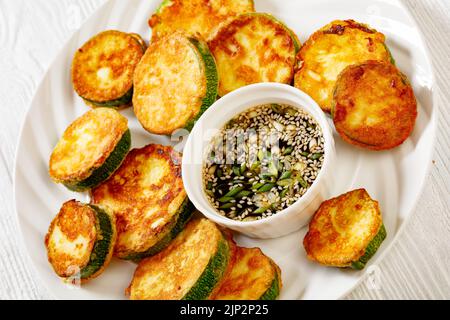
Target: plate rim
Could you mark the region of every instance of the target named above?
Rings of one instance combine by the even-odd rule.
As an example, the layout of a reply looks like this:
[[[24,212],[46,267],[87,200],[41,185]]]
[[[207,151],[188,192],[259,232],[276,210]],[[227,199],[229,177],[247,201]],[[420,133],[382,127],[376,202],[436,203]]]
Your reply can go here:
[[[23,225],[17,207],[17,168],[20,143],[23,137],[25,126],[32,106],[37,98],[37,94],[40,90],[49,74],[51,69],[55,62],[63,54],[63,48],[67,46],[78,34],[85,24],[95,15],[110,3],[113,0],[107,0],[82,21],[79,26],[58,49],[57,53],[50,59],[50,62],[39,80],[38,84],[33,92],[32,98],[26,109],[25,113],[21,121],[19,132],[16,142],[12,174],[13,180],[12,186],[13,190],[13,196],[14,218],[19,231],[19,241],[17,244],[24,253],[27,261],[32,263],[25,264],[33,274],[38,276],[33,279],[44,287],[47,294],[56,300],[60,299],[43,279],[31,257],[30,252],[25,240]],[[394,0],[393,3],[400,7],[407,17],[418,34],[427,64],[430,66],[430,83],[429,90],[431,93],[431,106],[433,111],[430,119],[431,129],[431,149],[425,169],[425,176],[428,177],[432,167],[431,161],[436,152],[437,130],[437,124],[439,116],[439,105],[437,104],[436,79],[435,69],[432,61],[430,48],[425,40],[424,34],[418,23],[407,6],[400,0]],[[406,218],[402,224],[397,230],[391,241],[373,261],[372,266],[379,264],[392,249],[393,245],[397,243],[412,215],[417,208],[418,202],[423,194],[425,186],[429,183],[429,178],[424,178],[418,190],[418,195],[414,199],[410,210]],[[369,268],[361,272],[362,273],[354,284],[338,297],[334,300],[340,300],[345,298],[366,280],[370,273]]]

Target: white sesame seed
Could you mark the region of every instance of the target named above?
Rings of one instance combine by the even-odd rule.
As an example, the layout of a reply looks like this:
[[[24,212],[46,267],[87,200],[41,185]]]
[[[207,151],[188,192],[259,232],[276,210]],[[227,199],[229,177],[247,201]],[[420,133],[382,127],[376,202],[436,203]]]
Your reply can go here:
[[[251,219],[259,220],[276,213],[289,206],[294,202],[301,198],[308,188],[303,188],[297,180],[287,187],[276,185],[277,179],[269,179],[267,175],[261,176],[262,171],[267,174],[270,162],[274,161],[279,171],[277,175],[278,179],[284,171],[293,171],[296,175],[300,174],[309,186],[314,182],[324,162],[324,137],[320,127],[312,116],[304,111],[284,105],[272,110],[272,105],[263,105],[251,109],[239,115],[229,122],[219,134],[213,140],[216,144],[209,154],[204,166],[204,173],[205,189],[207,184],[210,188],[207,195],[208,200],[216,207],[219,213],[229,218],[242,221],[247,215],[256,209],[252,199],[260,206],[260,201],[265,207],[269,202],[274,207],[259,215],[252,215]],[[219,210],[220,206],[225,204],[215,200],[222,196],[224,182],[227,187],[227,191],[237,187],[241,187],[251,192],[249,196],[240,197],[229,202],[236,205],[229,209]],[[250,188],[258,183],[266,184],[270,182],[276,184],[271,190],[263,194],[257,194]],[[258,154],[264,147],[271,153],[262,160],[257,171],[251,169],[254,162],[258,160]],[[232,166],[239,165],[246,163],[245,173],[235,175]],[[229,139],[233,139],[232,143],[233,147],[225,147],[221,145]],[[294,148],[289,156],[283,154],[287,147]],[[303,164],[304,170],[298,171],[298,166],[295,166],[300,160]],[[319,159],[312,160],[312,154],[323,154]],[[286,188],[290,188],[284,197],[279,196]],[[238,215],[236,211],[236,207],[244,210]],[[216,174],[221,169],[222,177],[218,178]],[[220,180],[221,187],[217,187]],[[305,151],[308,155],[302,155]],[[256,194],[260,198],[254,198]]]

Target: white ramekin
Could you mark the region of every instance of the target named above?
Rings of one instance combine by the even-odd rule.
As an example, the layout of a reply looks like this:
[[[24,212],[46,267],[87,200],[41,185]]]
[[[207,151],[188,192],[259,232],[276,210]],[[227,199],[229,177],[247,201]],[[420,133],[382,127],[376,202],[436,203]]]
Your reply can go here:
[[[262,83],[248,86],[236,90],[220,99],[207,110],[196,124],[188,139],[184,151],[182,169],[184,185],[188,196],[197,209],[208,218],[220,225],[242,233],[250,237],[267,239],[283,236],[298,230],[307,224],[314,213],[323,201],[327,199],[330,195],[331,180],[333,176],[332,167],[335,161],[335,147],[332,132],[326,117],[320,108],[311,97],[296,88],[286,85],[274,83]],[[313,116],[323,130],[325,153],[325,157],[322,169],[315,181],[305,194],[299,200],[289,207],[267,218],[255,221],[247,222],[236,221],[222,216],[213,208],[205,195],[202,178],[202,169],[205,152],[213,135],[223,128],[226,123],[237,115],[254,106],[269,103],[289,104],[294,107],[303,109]]]

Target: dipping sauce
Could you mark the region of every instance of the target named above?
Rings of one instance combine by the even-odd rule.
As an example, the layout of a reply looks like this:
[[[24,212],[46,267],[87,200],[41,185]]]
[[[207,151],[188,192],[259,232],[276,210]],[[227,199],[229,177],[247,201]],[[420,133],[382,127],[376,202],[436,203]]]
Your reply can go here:
[[[240,221],[252,221],[265,218],[284,210],[298,200],[306,193],[317,177],[322,167],[324,160],[324,140],[322,130],[314,118],[305,111],[288,105],[276,104],[267,104],[254,107],[240,114],[228,122],[221,131],[212,138],[207,153],[203,168],[204,190],[208,199],[218,213],[228,218]]]

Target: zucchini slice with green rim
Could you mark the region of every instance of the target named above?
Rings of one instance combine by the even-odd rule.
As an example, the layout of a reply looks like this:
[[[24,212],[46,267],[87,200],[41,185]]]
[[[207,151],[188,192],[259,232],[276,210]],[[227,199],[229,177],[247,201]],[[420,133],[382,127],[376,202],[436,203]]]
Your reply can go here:
[[[342,71],[348,66],[361,63],[368,60],[377,60],[391,62],[391,55],[385,44],[385,36],[381,33],[371,28],[367,25],[351,20],[336,20],[325,26],[314,33],[303,45],[297,56],[297,61],[298,69],[295,74],[294,85],[308,94],[319,104],[323,111],[330,113],[331,109],[333,92],[337,78]]]
[[[106,108],[98,108],[89,111],[74,121],[66,130],[54,149],[50,158],[49,165],[49,173],[52,179],[57,183],[63,183],[69,190],[80,192],[88,190],[98,185],[110,177],[115,170],[119,167],[130,149],[131,143],[131,138],[127,119],[114,109]]]
[[[337,131],[346,142],[364,148],[376,151],[391,149],[401,145],[411,134],[415,126],[417,115],[417,103],[413,89],[406,76],[399,71],[396,66],[389,62],[367,61],[361,64],[349,66],[341,73],[336,83],[332,106],[332,116]]]
[[[189,201],[185,192],[181,175],[181,155],[171,147],[151,144],[143,148],[131,150],[121,166],[109,179],[97,187],[91,190],[91,203],[106,208],[115,214],[117,218],[118,237],[115,248],[115,257],[136,261],[161,251],[182,229],[193,213],[194,207]]]
[[[279,295],[282,285],[281,280],[280,269],[271,259],[264,255],[259,248],[247,248],[237,247],[231,271],[225,275],[224,279],[221,283],[219,288],[212,298],[215,300],[275,300]]]
[[[194,123],[203,113],[210,106],[214,103],[217,97],[218,83],[218,76],[215,62],[207,46],[203,41],[193,38],[189,38],[180,33],[176,32],[151,43],[143,58],[135,70],[133,102],[135,114],[146,131],[157,134],[172,134],[175,130],[185,128],[189,130],[193,128]]]
[[[214,300],[214,298],[217,294],[222,286],[225,280],[226,282],[227,277],[231,272],[235,263],[237,254],[236,254],[238,247],[236,243],[233,238],[233,233],[231,230],[220,227],[219,227],[222,233],[226,239],[228,243],[229,253],[229,258],[227,266],[221,279],[216,285],[210,294],[208,298],[210,300]]]
[[[193,0],[164,0],[149,21],[149,25],[152,29],[152,42],[163,36],[181,30],[186,34],[190,36],[200,35],[204,39],[209,39],[219,26],[239,14],[251,12],[255,11],[253,0],[223,0],[215,1]]]
[[[183,203],[180,207],[177,213],[168,227],[171,230],[165,234],[158,242],[147,250],[143,252],[133,253],[129,255],[124,257],[123,259],[138,262],[144,258],[150,256],[152,256],[158,253],[168,246],[169,244],[183,229],[192,216],[195,210],[194,206],[187,197]]]
[[[130,105],[132,99],[133,85],[133,77],[136,66],[144,54],[145,50],[145,43],[139,35],[135,34],[130,34],[113,30],[109,30],[96,35],[83,45],[75,54],[72,64],[72,80],[74,89],[81,98],[89,105],[93,107],[111,107],[118,108]]]
[[[378,202],[372,199],[365,189],[359,189],[347,193],[338,197],[325,201],[316,212],[309,226],[309,230],[305,237],[303,242],[308,258],[311,260],[327,266],[342,267],[352,267],[356,269],[362,269],[379,248],[386,237],[386,231],[383,224]]]
[[[60,278],[75,279],[79,279],[84,282],[96,277],[101,274],[110,261],[113,253],[114,244],[116,239],[115,221],[114,216],[97,207],[83,204],[74,200],[71,200],[63,204],[62,208],[51,224],[45,239],[45,243],[48,254],[48,259],[54,270]]]
[[[290,84],[294,76],[294,68],[296,60],[296,54],[300,46],[299,40],[291,30],[271,15],[263,13],[248,13],[240,15],[230,22],[222,27],[209,42],[209,47],[216,60],[219,76],[219,95],[223,96],[232,91],[249,84],[263,82],[276,82]]]
[[[207,299],[222,278],[228,265],[230,257],[229,243],[217,226],[212,222],[203,218],[191,220],[185,228],[166,249],[154,256],[142,260],[138,266],[127,292],[131,299],[136,300],[200,300]]]

